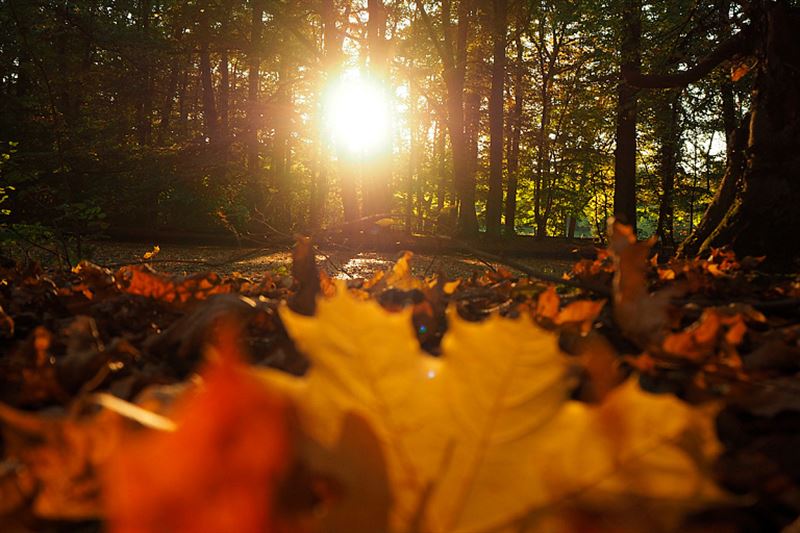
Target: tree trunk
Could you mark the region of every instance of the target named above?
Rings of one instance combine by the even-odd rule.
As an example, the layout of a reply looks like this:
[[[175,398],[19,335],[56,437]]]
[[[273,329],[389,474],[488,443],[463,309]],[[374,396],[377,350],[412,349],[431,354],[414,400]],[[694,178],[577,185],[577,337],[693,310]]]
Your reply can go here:
[[[436,199],[437,212],[441,212],[445,206],[448,187],[447,172],[447,160],[445,150],[445,131],[440,119],[436,119],[435,136],[432,161],[437,162]]]
[[[514,107],[510,116],[511,135],[507,157],[508,165],[508,181],[505,205],[505,230],[508,235],[513,235],[515,231],[515,226],[518,182],[518,173],[520,146],[522,126],[522,116],[524,92],[524,66],[523,55],[524,51],[521,40],[522,32],[518,29],[516,35],[515,42],[517,57],[514,84]]]
[[[342,43],[341,35],[336,27],[336,6],[333,0],[323,0],[320,4],[320,17],[322,21],[322,54],[325,79],[330,79],[331,75],[339,64],[341,55]],[[328,195],[328,165],[329,161],[328,140],[318,133],[317,164],[317,170],[314,176],[314,183],[311,189],[311,204],[309,218],[311,229],[319,228],[325,215],[325,200]],[[322,117],[322,101],[317,101],[318,116]]]
[[[220,54],[219,70],[220,72],[219,95],[219,124],[221,137],[227,142],[229,134],[230,79],[229,64],[229,55],[227,49],[223,49]]]
[[[455,26],[455,36],[453,35],[454,27],[452,16],[453,0],[443,0],[439,9],[441,31],[444,39],[439,40],[436,29],[422,2],[415,2],[418,11],[443,64],[443,77],[445,85],[446,119],[453,159],[453,182],[456,198],[453,204],[459,206],[457,234],[467,237],[477,236],[478,226],[475,203],[475,177],[470,170],[471,166],[467,160],[467,149],[464,125],[464,95],[467,61],[467,48],[469,33],[469,26],[472,22],[473,0],[458,0],[458,22]]]
[[[289,143],[291,115],[291,97],[289,89],[289,70],[286,57],[280,58],[278,87],[275,99],[275,132],[273,140],[272,168],[273,178],[273,185],[276,189],[276,193],[272,203],[272,216],[278,228],[286,230],[291,226],[290,199],[289,187],[290,183],[289,171],[290,151]]]
[[[136,117],[136,124],[137,136],[139,145],[143,146],[150,145],[152,138],[152,118],[153,96],[152,61],[149,48],[145,48],[144,53],[143,64],[140,81],[142,85],[138,96],[139,100],[137,104]],[[151,10],[151,4],[150,0],[141,0],[139,6],[139,17],[138,28],[141,35],[146,39],[149,31]]]
[[[215,100],[209,48],[210,44],[210,35],[208,11],[209,7],[206,1],[200,14],[199,27],[200,63],[199,67],[202,87],[202,96],[204,127],[206,136],[209,140],[210,144],[215,145],[218,140],[218,118]]]
[[[387,135],[387,140],[375,153],[370,155],[366,164],[366,176],[362,185],[365,215],[371,215],[389,212],[391,208],[391,194],[390,187],[392,172],[392,150],[391,135]],[[387,76],[388,44],[385,37],[387,17],[386,9],[382,0],[368,0],[368,29],[369,73],[376,86],[389,95],[388,85],[389,81]]]
[[[453,156],[453,165],[454,183],[459,205],[457,232],[462,236],[471,237],[478,234],[478,224],[475,205],[475,178],[469,158],[464,118],[464,95],[467,61],[467,48],[472,7],[471,0],[460,0],[458,12],[457,36],[455,46],[455,60],[445,72],[446,80],[448,115],[448,127],[450,134]],[[447,12],[447,24],[450,25],[449,14]]]
[[[177,90],[180,73],[180,69],[179,56],[175,56],[171,61],[170,72],[170,76],[168,81],[167,88],[161,110],[161,114],[157,135],[157,144],[163,146],[170,131],[170,121]]]
[[[481,104],[481,95],[476,89],[472,88],[465,92],[464,114],[465,112],[465,147],[467,171],[472,181],[472,204],[475,205],[475,198],[476,176],[478,168],[478,141],[480,134]]]
[[[503,193],[502,186],[502,180],[504,117],[504,91],[506,52],[506,36],[507,0],[493,0],[493,53],[492,76],[489,104],[490,140],[490,166],[486,221],[487,233],[495,236],[500,234]]]
[[[417,151],[417,121],[416,119],[417,107],[416,95],[413,80],[409,84],[409,108],[408,112],[409,122],[409,149],[408,172],[407,180],[406,184],[404,213],[405,217],[405,231],[410,234],[412,233],[413,204],[415,188],[415,182]],[[421,201],[418,201],[418,207],[420,214],[422,210]]]
[[[258,133],[261,120],[259,101],[261,54],[263,24],[264,0],[253,0],[251,6],[251,20],[250,43],[248,54],[248,92],[246,125],[246,143],[248,182],[248,202],[251,209],[263,207],[264,202],[264,192],[259,154],[259,148]]]
[[[626,82],[620,73],[618,88],[615,163],[614,212],[617,219],[636,228],[636,143],[637,97],[638,90]],[[621,62],[622,69],[629,68],[637,70],[640,68],[641,14],[641,0],[625,0],[623,5],[622,20]]]
[[[577,221],[577,217],[574,215],[567,215],[566,234],[567,239],[574,239]]]
[[[188,97],[187,94],[189,82],[189,69],[187,65],[183,70],[178,90],[178,126],[179,134],[184,140],[188,134],[188,118],[189,106],[187,101]],[[188,64],[192,63],[191,54],[187,59]]]
[[[659,140],[659,172],[661,179],[661,194],[659,210],[659,215],[656,232],[663,250],[668,253],[661,255],[670,255],[674,250],[675,243],[674,236],[674,207],[673,203],[675,180],[675,175],[677,170],[680,142],[679,118],[680,108],[680,90],[675,90],[670,93],[659,95],[658,125],[657,125]]]
[[[551,169],[549,147],[550,143],[549,132],[551,117],[551,98],[550,85],[552,68],[543,77],[540,91],[541,105],[541,111],[540,126],[537,138],[537,171],[534,183],[534,216],[537,226],[536,237],[540,239],[547,236],[547,225],[549,198],[551,197],[550,184]]]
[[[705,253],[712,247],[730,245],[740,256],[753,255],[767,255],[767,262],[777,267],[789,267],[800,255],[800,240],[787,233],[800,226],[800,145],[800,72],[796,67],[800,62],[800,42],[796,35],[796,28],[800,26],[800,9],[791,7],[785,2],[757,2],[751,15],[756,34],[755,53],[757,61],[750,112],[749,131],[743,164],[738,166],[735,161],[730,161],[723,182],[730,181],[741,184],[723,217],[699,246],[699,253]],[[692,248],[687,244],[683,249],[683,253],[692,253]],[[707,211],[704,220],[712,215]]]

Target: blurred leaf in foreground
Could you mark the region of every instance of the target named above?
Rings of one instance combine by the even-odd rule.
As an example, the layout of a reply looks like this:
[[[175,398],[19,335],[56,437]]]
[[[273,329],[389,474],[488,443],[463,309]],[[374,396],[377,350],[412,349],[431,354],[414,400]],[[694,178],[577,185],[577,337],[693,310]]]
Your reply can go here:
[[[644,515],[664,527],[676,527],[684,513],[724,496],[706,474],[708,463],[719,452],[710,410],[695,408],[669,396],[650,395],[631,380],[611,393],[596,407],[569,400],[571,381],[566,358],[559,352],[556,337],[525,319],[511,320],[495,316],[482,323],[468,323],[451,312],[441,360],[424,355],[417,344],[409,311],[390,314],[373,301],[361,302],[340,287],[337,297],[319,300],[316,317],[303,316],[284,309],[281,316],[296,344],[314,363],[305,378],[291,378],[266,371],[263,379],[292,394],[298,406],[303,429],[325,444],[334,442],[347,416],[356,411],[371,423],[385,453],[393,500],[391,530],[480,532],[550,523],[565,505],[605,509],[609,514],[624,508],[632,517]]]

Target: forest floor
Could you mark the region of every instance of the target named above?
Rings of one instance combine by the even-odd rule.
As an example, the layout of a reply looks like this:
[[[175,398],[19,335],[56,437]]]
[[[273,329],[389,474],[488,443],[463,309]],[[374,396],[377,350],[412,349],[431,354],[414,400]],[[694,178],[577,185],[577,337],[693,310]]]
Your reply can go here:
[[[161,271],[178,274],[188,274],[213,270],[226,276],[236,272],[248,276],[269,272],[288,273],[292,260],[291,247],[257,248],[242,248],[221,246],[181,245],[168,244],[160,247],[159,253],[150,262]],[[369,279],[377,273],[389,269],[403,253],[335,249],[323,246],[318,248],[316,259],[320,269],[325,271],[328,276],[335,279]],[[413,275],[423,277],[439,273],[448,279],[466,277],[486,271],[509,267],[501,261],[479,259],[465,253],[416,253],[411,266]],[[152,247],[139,243],[111,242],[95,242],[88,247],[90,260],[100,265],[111,266],[131,264],[141,260],[145,253],[152,251]],[[570,270],[575,261],[561,259],[560,258],[518,258],[514,261],[541,272],[558,276]]]
[[[782,531],[798,531],[800,510],[800,275],[760,272],[761,258],[736,258],[731,251],[716,250],[708,257],[658,263],[647,242],[637,242],[630,228],[614,225],[608,250],[578,261],[458,254],[447,248],[441,254],[358,251],[333,243],[315,250],[302,238],[294,249],[93,242],[80,255],[92,261],[70,269],[42,268],[33,263],[0,266],[0,531],[38,532],[161,531],[230,531],[367,532],[413,530],[408,521],[423,520],[420,531],[502,531]],[[389,473],[401,458],[420,479],[437,480],[436,498],[427,500],[427,483],[409,488]],[[407,493],[419,500],[419,516],[392,517]],[[475,513],[461,517],[442,501],[461,495]],[[392,425],[405,419],[416,428],[413,440]],[[463,493],[463,472],[481,470]]]

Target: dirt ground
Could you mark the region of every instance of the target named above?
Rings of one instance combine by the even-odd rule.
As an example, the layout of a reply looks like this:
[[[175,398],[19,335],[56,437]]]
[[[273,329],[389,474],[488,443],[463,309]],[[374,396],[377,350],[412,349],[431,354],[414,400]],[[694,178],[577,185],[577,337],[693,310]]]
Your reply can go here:
[[[225,274],[237,272],[247,276],[265,271],[288,271],[291,263],[291,249],[236,248],[216,246],[195,246],[163,245],[153,261],[153,266],[158,270],[177,273],[191,273],[211,270]],[[342,279],[355,278],[371,278],[375,272],[388,269],[400,254],[369,252],[340,249],[320,249],[317,258],[317,263],[329,276]],[[424,276],[442,273],[448,279],[469,276],[473,273],[504,266],[500,263],[488,263],[466,255],[449,255],[415,254],[412,261],[412,269],[415,275]],[[101,242],[93,244],[88,250],[85,258],[101,265],[113,267],[142,260],[144,254],[153,248],[142,244]],[[558,259],[520,259],[516,260],[538,271],[558,275],[570,269],[572,262]]]

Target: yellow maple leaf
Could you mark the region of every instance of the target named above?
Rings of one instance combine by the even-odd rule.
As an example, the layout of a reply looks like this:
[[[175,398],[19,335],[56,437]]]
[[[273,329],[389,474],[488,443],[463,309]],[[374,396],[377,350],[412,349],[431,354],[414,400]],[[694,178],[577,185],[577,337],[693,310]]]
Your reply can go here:
[[[392,491],[392,531],[467,532],[495,531],[539,523],[565,502],[610,507],[633,497],[691,507],[722,495],[700,467],[719,451],[710,413],[687,405],[672,397],[647,394],[632,380],[610,393],[599,407],[568,400],[571,384],[568,361],[559,351],[556,337],[524,318],[515,320],[493,317],[482,323],[468,323],[451,312],[440,360],[422,353],[413,332],[410,310],[390,314],[374,302],[357,300],[341,287],[335,297],[319,300],[316,317],[301,316],[283,308],[280,316],[297,345],[313,362],[305,378],[291,378],[264,371],[264,379],[292,392],[305,430],[324,443],[333,444],[347,415],[356,411],[371,425],[383,449]],[[673,523],[681,513],[668,516]]]

